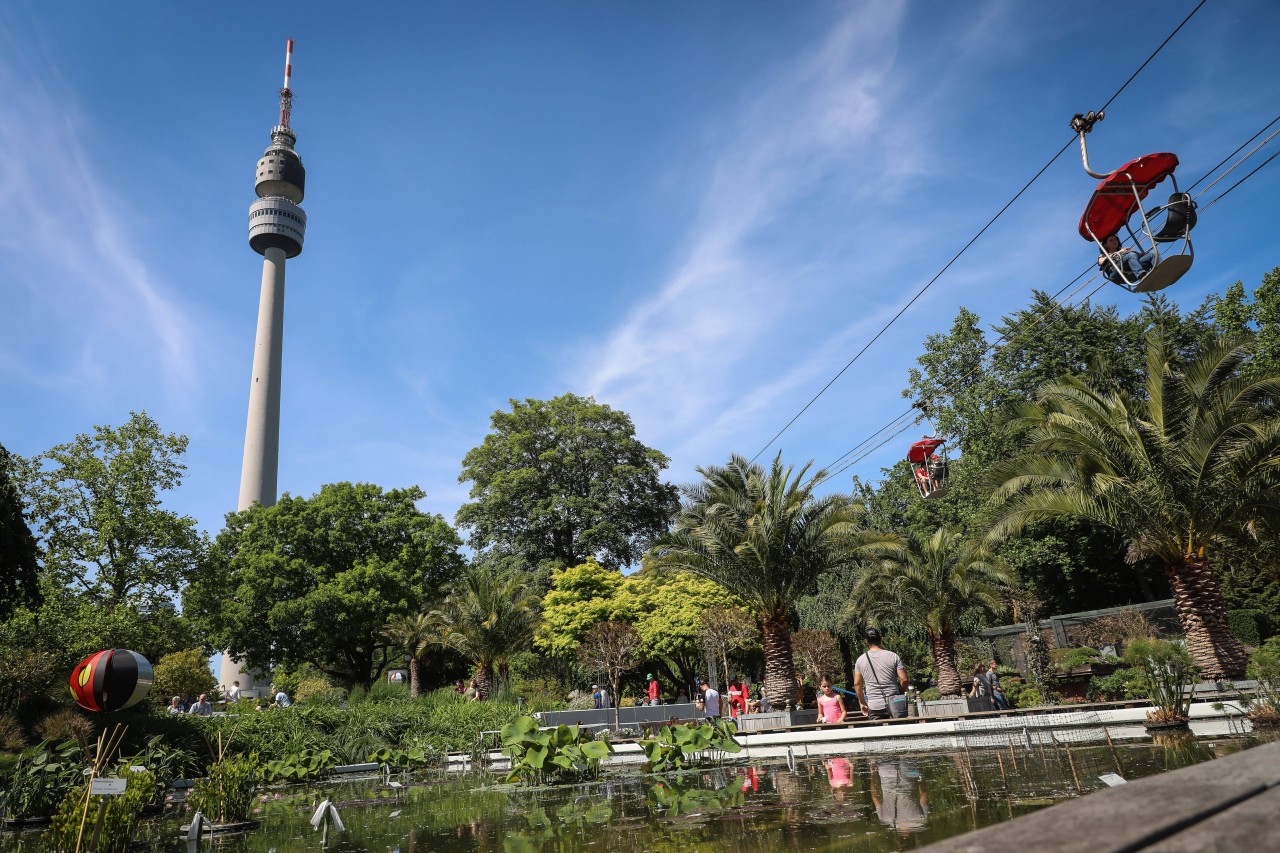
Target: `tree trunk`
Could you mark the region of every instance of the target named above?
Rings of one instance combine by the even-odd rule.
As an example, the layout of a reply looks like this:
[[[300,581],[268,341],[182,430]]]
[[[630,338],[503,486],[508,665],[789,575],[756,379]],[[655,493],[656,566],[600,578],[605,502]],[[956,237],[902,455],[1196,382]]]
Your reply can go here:
[[[1225,600],[1207,557],[1187,553],[1178,561],[1167,565],[1166,569],[1180,623],[1184,633],[1188,652],[1199,668],[1201,677],[1210,680],[1243,678],[1248,659],[1243,647],[1230,629]]]
[[[855,658],[852,652],[852,646],[848,639],[841,635],[838,639],[839,650],[843,666],[846,688],[852,690],[854,683],[854,664]]]
[[[410,683],[409,687],[410,699],[417,699],[420,694],[420,669],[421,665],[418,657],[410,656],[408,660],[409,674]]]
[[[789,622],[785,615],[767,618],[762,621],[763,645],[765,664],[764,692],[773,708],[780,710],[792,704],[795,698],[796,684],[791,642],[791,635]]]
[[[489,664],[485,663],[477,663],[474,679],[476,683],[478,698],[481,700],[486,700],[490,698],[492,687],[493,677]]]
[[[963,682],[956,666],[955,660],[954,636],[949,630],[940,635],[928,637],[938,675],[937,687],[943,697],[960,697],[963,693]]]

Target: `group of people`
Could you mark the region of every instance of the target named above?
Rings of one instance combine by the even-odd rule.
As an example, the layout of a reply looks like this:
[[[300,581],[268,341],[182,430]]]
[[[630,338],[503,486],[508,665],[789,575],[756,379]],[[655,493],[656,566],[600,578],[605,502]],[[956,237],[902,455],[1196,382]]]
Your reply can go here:
[[[206,693],[201,693],[195,701],[188,706],[180,695],[173,695],[167,708],[168,715],[190,714],[196,716],[211,716],[214,711]]]
[[[985,663],[980,663],[975,666],[971,687],[968,695],[975,698],[982,697],[990,698],[996,710],[1008,710],[1010,706],[1001,684],[995,659]]]
[[[468,701],[480,701],[481,698],[475,678],[465,684],[461,678],[455,681],[454,687],[455,693],[461,696]]]

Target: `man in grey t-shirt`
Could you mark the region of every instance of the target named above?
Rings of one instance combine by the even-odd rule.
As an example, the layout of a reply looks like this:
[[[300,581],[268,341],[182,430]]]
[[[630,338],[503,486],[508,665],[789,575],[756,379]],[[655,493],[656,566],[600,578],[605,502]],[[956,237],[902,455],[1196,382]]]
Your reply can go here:
[[[881,636],[875,628],[867,628],[863,635],[869,649],[859,657],[855,664],[854,685],[862,711],[870,719],[887,719],[891,717],[888,705],[890,699],[904,692],[908,684],[908,675],[898,654],[881,648]]]

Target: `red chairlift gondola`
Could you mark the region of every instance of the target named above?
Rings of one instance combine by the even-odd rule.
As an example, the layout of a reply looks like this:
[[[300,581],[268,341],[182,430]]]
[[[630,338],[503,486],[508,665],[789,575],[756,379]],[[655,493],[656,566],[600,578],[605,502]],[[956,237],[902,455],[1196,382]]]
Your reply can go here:
[[[923,436],[922,439],[912,444],[907,452],[907,460],[911,464],[915,483],[922,498],[929,499],[940,498],[946,494],[949,471],[949,463],[945,446],[945,440],[934,436]]]
[[[1079,224],[1079,232],[1083,238],[1092,241],[1099,249],[1099,266],[1106,278],[1132,292],[1142,293],[1161,290],[1177,281],[1192,265],[1194,253],[1189,234],[1196,223],[1196,204],[1187,193],[1179,192],[1174,172],[1179,162],[1176,154],[1165,152],[1143,155],[1108,173],[1099,173],[1090,168],[1085,137],[1104,113],[1090,113],[1073,117],[1071,126],[1079,135],[1084,168],[1088,174],[1101,180],[1084,211]],[[1152,189],[1168,177],[1174,190],[1167,203],[1145,212],[1141,204]],[[1162,257],[1159,245],[1182,243],[1176,254],[1166,251]],[[1131,246],[1122,248],[1119,236],[1122,227],[1131,237]],[[1141,225],[1136,231],[1130,224],[1135,215],[1141,216]],[[1164,215],[1160,230],[1153,229],[1152,221]]]

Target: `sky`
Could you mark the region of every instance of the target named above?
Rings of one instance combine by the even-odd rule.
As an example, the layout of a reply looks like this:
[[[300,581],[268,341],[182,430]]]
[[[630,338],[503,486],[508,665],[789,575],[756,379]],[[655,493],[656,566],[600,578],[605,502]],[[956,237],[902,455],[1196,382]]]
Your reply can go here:
[[[246,245],[254,168],[276,120],[286,37],[295,39],[293,125],[307,173],[307,247],[287,268],[279,488],[301,496],[343,479],[426,489],[423,508],[451,519],[470,487],[457,481],[462,457],[488,433],[490,414],[516,399],[588,394],[632,416],[640,440],[670,456],[669,480],[690,482],[696,467],[756,453],[1066,141],[1072,114],[1101,106],[1196,4],[1190,0],[1078,2],[626,2],[299,4],[264,15],[261,5],[13,1],[0,6],[0,444],[27,456],[144,409],[166,430],[190,436],[187,481],[165,501],[215,535],[237,498],[262,259]],[[764,454],[825,466],[905,409],[900,393],[926,335],[946,330],[960,305],[994,325],[1038,288],[1053,293],[1092,264],[1096,253],[1075,231],[1093,185],[1072,148]],[[1280,89],[1280,5],[1270,0],[1210,0],[1115,102],[1090,138],[1093,166],[1107,170],[1145,152],[1176,151],[1189,184],[1275,117]],[[1168,294],[1187,309],[1239,279],[1252,288],[1280,259],[1272,218],[1280,166],[1273,163],[1204,215],[1195,233],[1196,265]],[[847,490],[851,475],[874,479],[906,449],[892,442],[828,485]],[[1095,298],[1132,310],[1138,299],[1111,285]],[[1275,152],[1278,138],[1237,175]]]

